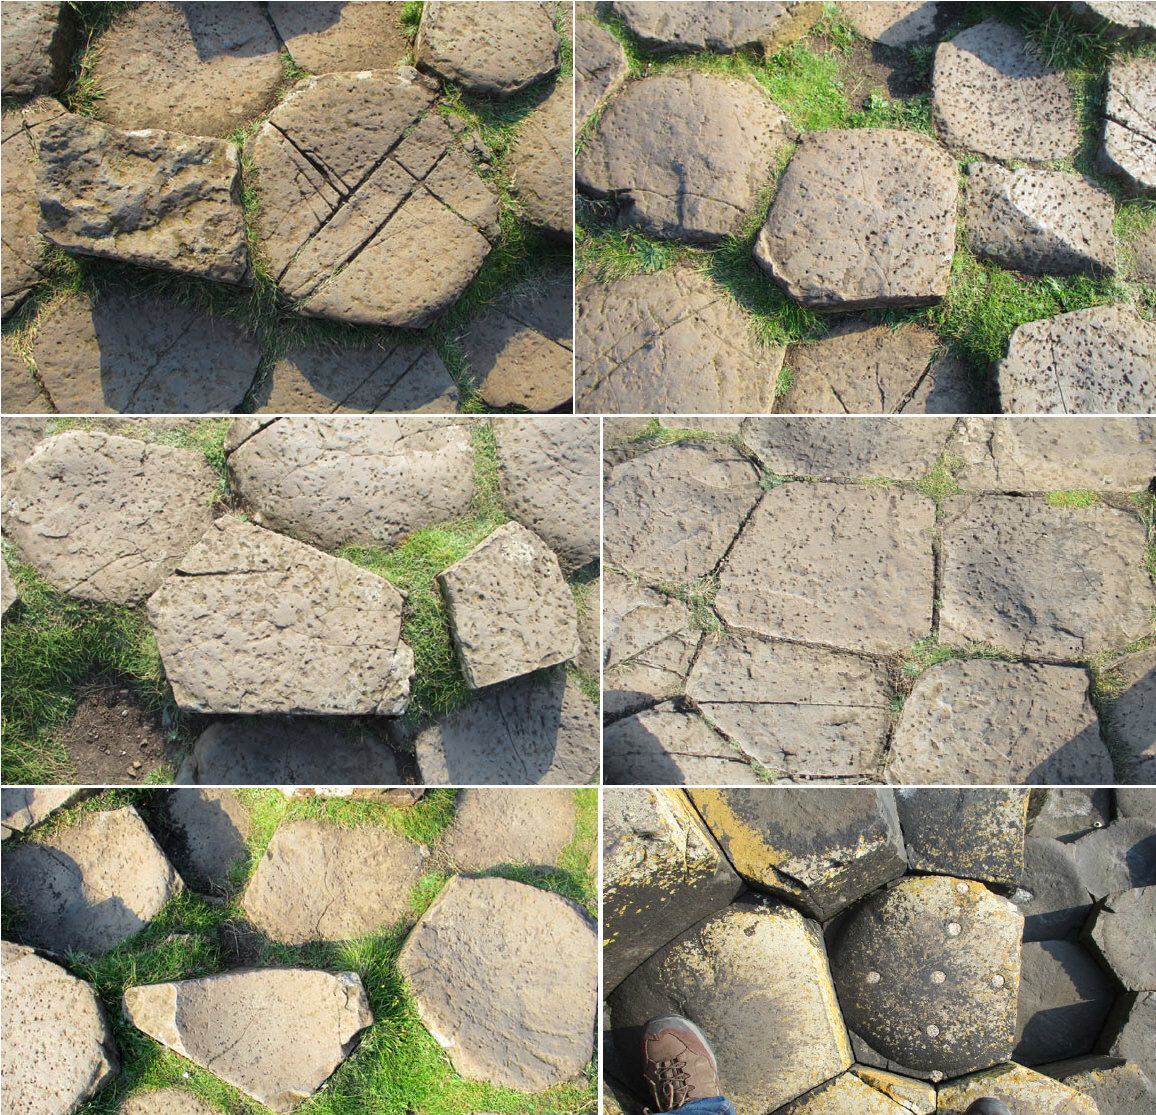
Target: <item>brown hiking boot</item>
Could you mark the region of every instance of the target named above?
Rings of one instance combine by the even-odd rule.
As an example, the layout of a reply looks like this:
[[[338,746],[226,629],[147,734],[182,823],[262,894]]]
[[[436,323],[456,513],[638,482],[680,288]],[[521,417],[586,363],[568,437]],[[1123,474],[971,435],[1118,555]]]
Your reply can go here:
[[[963,1115],[1012,1115],[1011,1109],[1002,1100],[984,1097],[971,1103]]]
[[[716,1058],[703,1033],[690,1021],[679,1016],[665,1016],[650,1021],[645,1028],[642,1045],[644,1075],[659,1111],[669,1111],[681,1106],[690,1100],[721,1095]]]

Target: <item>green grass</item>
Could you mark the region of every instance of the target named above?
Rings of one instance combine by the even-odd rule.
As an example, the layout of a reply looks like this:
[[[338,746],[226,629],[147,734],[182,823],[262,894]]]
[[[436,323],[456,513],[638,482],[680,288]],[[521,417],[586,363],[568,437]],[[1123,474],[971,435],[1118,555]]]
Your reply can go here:
[[[901,655],[900,668],[904,678],[915,679],[931,667],[945,661],[981,659],[1009,661],[1016,659],[1010,652],[983,642],[973,642],[961,647],[940,643],[937,636],[932,635],[913,643],[909,649]]]
[[[1099,497],[1096,492],[1089,490],[1070,490],[1066,491],[1052,491],[1045,493],[1045,500],[1050,506],[1062,508],[1081,508],[1091,506],[1099,501]]]
[[[660,582],[656,587],[658,591],[684,604],[690,612],[690,628],[717,636],[723,633],[723,624],[714,610],[714,603],[720,588],[719,578],[712,574],[687,583],[669,582]]]
[[[916,491],[941,505],[945,500],[960,493],[962,489],[957,482],[955,474],[963,465],[963,461],[959,458],[951,455],[945,450],[938,459],[934,467],[922,478],[913,485]]]

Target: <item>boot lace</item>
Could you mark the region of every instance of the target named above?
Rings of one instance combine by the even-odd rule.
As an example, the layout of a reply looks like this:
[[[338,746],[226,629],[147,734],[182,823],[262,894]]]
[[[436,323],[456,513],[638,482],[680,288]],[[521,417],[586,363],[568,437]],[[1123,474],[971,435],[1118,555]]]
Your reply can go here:
[[[680,1057],[654,1063],[654,1078],[651,1082],[659,1108],[664,1111],[669,1111],[684,1104],[691,1096],[692,1088],[689,1080],[685,1062]]]

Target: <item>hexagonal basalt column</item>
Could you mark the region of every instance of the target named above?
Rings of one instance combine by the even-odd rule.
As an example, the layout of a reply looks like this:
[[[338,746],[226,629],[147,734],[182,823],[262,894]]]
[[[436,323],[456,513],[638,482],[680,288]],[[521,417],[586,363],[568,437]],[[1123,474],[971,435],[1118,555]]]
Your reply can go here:
[[[1007,1064],[955,1080],[939,1089],[937,1115],[963,1115],[975,1100],[986,1097],[1001,1099],[1018,1115],[1098,1115],[1098,1107],[1093,1099],[1057,1081],[1016,1064]]]

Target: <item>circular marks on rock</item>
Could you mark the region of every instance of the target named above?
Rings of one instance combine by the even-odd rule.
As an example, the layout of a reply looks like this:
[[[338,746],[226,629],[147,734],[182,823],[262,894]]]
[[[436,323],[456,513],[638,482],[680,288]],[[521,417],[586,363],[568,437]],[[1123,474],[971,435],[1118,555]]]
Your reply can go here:
[[[481,179],[446,118],[436,113],[437,85],[403,65],[395,71],[378,70],[324,75],[302,80],[247,142],[261,208],[261,244],[279,289],[302,313],[357,323],[422,328],[456,301],[480,268],[498,234],[498,197],[490,186]]]
[[[546,100],[522,122],[510,156],[509,166],[511,190],[530,224],[540,227],[555,239],[570,240],[573,229],[573,180],[571,175],[574,102],[572,85],[568,80],[558,82]]]
[[[454,877],[412,931],[397,962],[415,1000],[422,1021],[447,1051],[454,1068],[462,1077],[536,1093],[578,1075],[591,1060],[597,1011],[597,946],[595,929],[579,908],[559,896],[508,879]]]
[[[625,78],[628,68],[624,49],[618,39],[604,28],[589,20],[578,20],[575,27],[574,56],[576,103],[575,119],[579,126],[607,94],[611,93]]]
[[[812,131],[803,135],[781,181],[768,218],[755,243],[754,258],[794,299],[806,306],[827,311],[928,305],[945,296],[955,244],[957,169],[955,161],[933,139],[910,132],[886,129]]]
[[[620,224],[639,228],[648,235],[677,238],[694,243],[712,244],[737,231],[771,177],[783,145],[795,138],[794,129],[757,84],[691,69],[655,75],[627,85],[605,109],[592,136],[585,142],[575,168],[578,188],[597,197],[613,196],[619,202]]]
[[[1151,193],[1156,190],[1156,75],[1150,56],[1114,61],[1109,68],[1103,143],[1097,164],[1102,171],[1119,176],[1131,191],[1137,193]]]
[[[649,52],[700,50],[723,52],[754,48],[770,55],[804,34],[821,14],[822,4],[810,2],[734,2],[723,4],[705,4],[676,0],[660,3],[617,0],[607,6]]]

